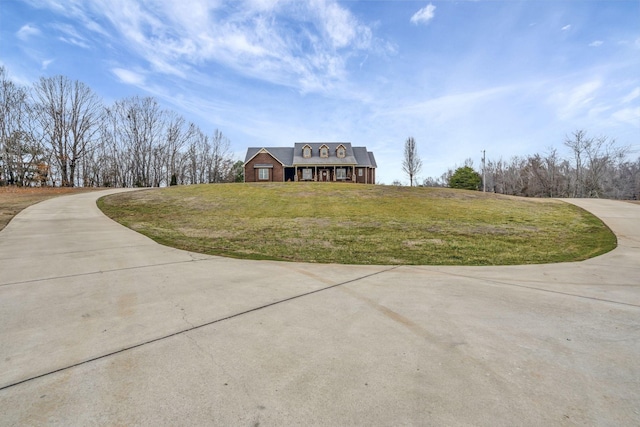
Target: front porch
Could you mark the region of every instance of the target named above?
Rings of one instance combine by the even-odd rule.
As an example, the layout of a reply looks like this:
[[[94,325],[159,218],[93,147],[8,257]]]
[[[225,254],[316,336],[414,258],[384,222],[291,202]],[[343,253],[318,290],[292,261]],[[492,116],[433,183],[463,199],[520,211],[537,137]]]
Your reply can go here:
[[[293,168],[295,182],[301,181],[326,182],[356,182],[355,166],[306,166],[302,167],[296,166]]]

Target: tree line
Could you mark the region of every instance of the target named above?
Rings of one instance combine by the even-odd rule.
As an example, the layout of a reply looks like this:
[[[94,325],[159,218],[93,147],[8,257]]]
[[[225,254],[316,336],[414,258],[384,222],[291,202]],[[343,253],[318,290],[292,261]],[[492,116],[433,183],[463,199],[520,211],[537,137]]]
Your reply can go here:
[[[570,154],[564,158],[559,155],[557,148],[549,148],[545,153],[513,157],[509,160],[487,160],[483,170],[475,171],[472,160],[466,159],[464,166],[451,168],[439,178],[428,178],[424,180],[423,185],[481,190],[483,177],[486,191],[510,195],[532,197],[603,198],[640,200],[640,157],[634,160],[629,159],[630,147],[619,147],[614,140],[607,137],[588,137],[586,130],[577,130],[565,138],[564,145]]]
[[[8,78],[4,67],[0,67],[0,185],[37,186],[154,187],[171,185],[243,181],[242,161],[234,161],[230,149],[230,141],[217,129],[209,135],[174,111],[162,108],[154,97],[133,96],[119,100],[110,105],[105,105],[97,94],[86,84],[71,80],[64,76],[42,77],[30,87],[19,86]]]

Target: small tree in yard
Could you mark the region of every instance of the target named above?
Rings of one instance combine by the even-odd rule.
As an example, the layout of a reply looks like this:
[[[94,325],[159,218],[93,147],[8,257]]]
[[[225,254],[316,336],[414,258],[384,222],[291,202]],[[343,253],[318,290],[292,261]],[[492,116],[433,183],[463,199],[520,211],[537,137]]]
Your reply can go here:
[[[405,143],[404,152],[403,171],[409,175],[410,181],[410,186],[413,186],[415,176],[420,172],[422,166],[422,162],[418,154],[415,140],[413,137],[409,137]]]
[[[233,182],[244,182],[244,164],[242,161],[238,160],[233,164],[232,169],[232,174]]]
[[[449,187],[458,189],[479,190],[482,183],[482,179],[481,175],[469,166],[465,166],[457,169],[452,175],[449,180]]]

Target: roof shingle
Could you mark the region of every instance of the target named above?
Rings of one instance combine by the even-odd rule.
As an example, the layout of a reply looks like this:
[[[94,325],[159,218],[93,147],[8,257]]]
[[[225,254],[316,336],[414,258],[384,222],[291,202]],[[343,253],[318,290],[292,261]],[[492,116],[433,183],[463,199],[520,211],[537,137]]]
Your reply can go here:
[[[352,147],[351,143],[347,142],[296,142],[293,147],[251,147],[247,149],[247,153],[245,159],[245,163],[249,162],[252,158],[256,156],[261,150],[265,150],[286,167],[301,166],[331,166],[335,165],[354,166],[359,166],[377,168],[373,153],[367,151],[366,147]],[[308,145],[312,150],[312,155],[309,159],[302,156],[303,148]],[[329,157],[325,158],[320,157],[320,147],[327,146],[329,150]],[[346,150],[346,154],[344,158],[337,157],[337,149],[341,144]]]

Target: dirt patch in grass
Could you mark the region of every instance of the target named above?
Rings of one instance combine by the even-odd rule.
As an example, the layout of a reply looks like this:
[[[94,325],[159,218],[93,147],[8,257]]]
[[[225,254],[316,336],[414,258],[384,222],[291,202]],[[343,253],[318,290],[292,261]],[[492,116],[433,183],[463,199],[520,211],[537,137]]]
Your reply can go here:
[[[556,200],[519,198],[461,190],[317,183],[287,183],[283,184],[223,184],[181,187],[117,194],[101,199],[98,204],[108,216],[164,244],[207,254],[244,258],[329,263],[366,264],[497,265],[560,262],[581,260],[612,250],[616,244],[615,236],[600,220],[576,206]]]
[[[14,216],[27,207],[36,203],[55,197],[83,192],[100,190],[95,188],[83,188],[37,187],[33,188],[29,187],[22,187],[6,186],[0,188],[0,231],[11,221]]]

